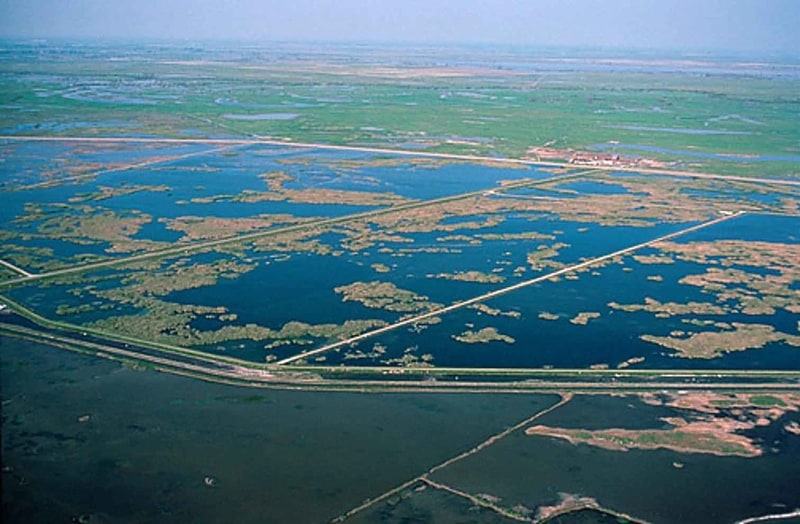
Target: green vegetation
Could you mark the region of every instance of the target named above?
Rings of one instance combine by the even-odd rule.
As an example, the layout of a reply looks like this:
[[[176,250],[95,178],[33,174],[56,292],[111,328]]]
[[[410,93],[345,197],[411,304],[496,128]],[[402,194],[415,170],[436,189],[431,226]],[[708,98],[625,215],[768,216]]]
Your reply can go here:
[[[645,153],[660,160],[683,163],[687,169],[744,174],[785,176],[798,170],[781,161],[739,162],[736,158],[750,155],[797,156],[796,78],[761,76],[755,66],[739,65],[740,74],[681,72],[651,64],[651,70],[636,72],[564,71],[549,76],[534,68],[526,70],[478,69],[468,73],[458,67],[405,65],[398,56],[379,55],[383,61],[377,68],[370,51],[359,51],[346,66],[313,52],[308,60],[267,61],[246,67],[239,61],[151,60],[124,61],[124,65],[74,53],[66,60],[27,60],[25,54],[4,64],[5,77],[0,86],[0,103],[4,105],[3,127],[27,126],[26,132],[57,134],[113,134],[130,132],[179,137],[196,131],[208,136],[220,134],[276,136],[297,141],[401,147],[410,143],[434,151],[522,157],[532,145],[582,150],[594,145],[612,145],[615,153],[642,155],[638,146],[657,147],[668,151]],[[52,130],[48,124],[76,121],[98,122],[93,128],[69,127]],[[284,119],[259,119],[258,115],[279,112],[297,116]],[[113,75],[119,86],[96,87],[97,80]],[[680,152],[726,154],[732,157],[706,158]],[[34,122],[26,111],[31,106],[42,109]],[[141,79],[158,78],[157,91]],[[286,107],[281,112],[263,107]],[[71,85],[69,97],[63,85]]]
[[[773,406],[784,407],[787,405],[785,401],[777,397],[769,395],[755,395],[750,397],[750,401],[753,405],[765,407]]]

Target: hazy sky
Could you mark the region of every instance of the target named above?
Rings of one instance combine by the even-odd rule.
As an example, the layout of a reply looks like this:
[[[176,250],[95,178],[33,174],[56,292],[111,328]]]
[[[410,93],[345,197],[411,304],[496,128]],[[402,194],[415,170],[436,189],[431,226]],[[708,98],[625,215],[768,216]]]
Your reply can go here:
[[[482,42],[528,44],[619,46],[672,48],[775,50],[800,54],[800,0],[347,0],[0,0],[0,37],[136,37],[182,39],[313,40],[408,42]]]

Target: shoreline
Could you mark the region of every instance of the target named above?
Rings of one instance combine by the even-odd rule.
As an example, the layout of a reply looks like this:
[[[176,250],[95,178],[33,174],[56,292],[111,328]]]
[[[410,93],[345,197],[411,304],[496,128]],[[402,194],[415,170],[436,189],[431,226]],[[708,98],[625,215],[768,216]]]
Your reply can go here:
[[[369,393],[404,392],[435,393],[554,393],[613,394],[659,392],[667,390],[774,393],[796,392],[800,389],[799,372],[762,371],[756,372],[738,371],[725,374],[704,370],[694,372],[667,370],[628,370],[621,373],[617,370],[497,369],[488,370],[443,368],[407,369],[385,368],[335,368],[343,378],[333,378],[321,376],[330,368],[299,367],[283,366],[279,369],[265,367],[258,369],[234,366],[205,367],[195,362],[182,362],[178,360],[139,353],[94,342],[47,334],[0,322],[0,336],[8,336],[49,346],[157,371],[210,382],[251,388],[320,391],[343,391]],[[475,377],[488,377],[486,381],[461,380],[454,373],[471,374]],[[756,377],[766,380],[772,378],[777,382],[731,382],[737,378],[744,379]],[[698,377],[712,376],[724,381],[699,383],[694,380]],[[397,380],[392,371],[400,371],[407,375],[419,374],[406,380]],[[347,379],[350,374],[373,376],[373,379]],[[601,380],[610,374],[615,375],[615,381],[609,383]],[[491,380],[492,376],[509,380]],[[212,365],[221,363],[207,361]]]

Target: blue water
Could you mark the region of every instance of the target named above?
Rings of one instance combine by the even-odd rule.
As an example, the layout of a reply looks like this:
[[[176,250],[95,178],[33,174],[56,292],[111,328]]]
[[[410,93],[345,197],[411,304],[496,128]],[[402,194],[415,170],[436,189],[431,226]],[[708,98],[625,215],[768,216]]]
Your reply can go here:
[[[466,223],[492,218],[486,215],[450,217],[442,225],[459,226],[453,231],[407,234],[414,242],[383,242],[363,251],[340,256],[271,252],[267,241],[261,244],[266,251],[245,254],[259,263],[259,267],[234,279],[221,279],[215,285],[169,293],[165,300],[194,305],[224,306],[239,316],[234,325],[253,323],[276,329],[293,320],[340,324],[349,319],[397,320],[404,314],[367,308],[356,302],[345,302],[332,288],[357,281],[386,281],[428,297],[434,302],[445,305],[552,271],[549,267],[538,273],[529,268],[518,277],[513,274],[515,267],[527,266],[526,255],[554,241],[568,243],[553,260],[566,264],[601,255],[684,228],[689,224],[654,225],[650,227],[605,227],[590,223],[566,222],[548,213],[516,213],[505,215],[502,224],[474,231]],[[235,203],[234,197],[248,191],[267,191],[267,184],[257,176],[273,170],[285,170],[297,178],[286,186],[298,189],[307,187],[389,192],[413,198],[430,198],[497,187],[498,181],[552,176],[539,170],[490,168],[469,164],[450,164],[434,168],[404,164],[400,167],[355,167],[340,160],[370,160],[376,157],[360,153],[291,150],[258,146],[229,153],[214,153],[123,173],[109,173],[92,182],[33,191],[8,193],[0,217],[10,230],[34,233],[39,224],[14,224],[27,201],[58,204],[78,194],[96,191],[100,185],[150,184],[170,186],[170,192],[142,192],[84,204],[129,214],[135,209],[155,217],[133,237],[174,243],[181,234],[167,230],[157,219],[190,215],[236,217],[289,213],[298,216],[336,216],[371,209],[365,206],[298,204],[284,202]],[[687,328],[679,319],[659,320],[646,313],[629,314],[608,309],[609,300],[638,304],[651,295],[663,301],[709,300],[696,288],[674,284],[689,265],[679,264],[663,267],[637,266],[632,274],[614,266],[604,269],[602,278],[583,273],[578,282],[543,283],[492,301],[490,305],[523,313],[523,319],[491,318],[468,309],[448,314],[442,323],[415,335],[400,331],[385,336],[395,354],[418,342],[421,351],[434,353],[438,365],[525,366],[586,366],[604,361],[613,365],[633,356],[647,355],[647,365],[706,365],[669,357],[668,351],[637,339],[640,333],[666,334],[673,329]],[[679,241],[727,238],[797,242],[798,219],[747,215],[685,237]],[[479,328],[492,325],[517,339],[517,344],[463,345],[450,338],[465,330],[468,322]],[[104,254],[107,243],[85,246],[58,240],[28,240],[23,244],[53,248],[58,259],[89,253]],[[555,240],[496,240],[474,245],[465,240],[446,241],[441,238],[453,235],[521,233],[530,231],[556,236]],[[493,284],[462,282],[428,277],[435,274],[477,270],[506,277],[506,282]],[[566,182],[557,188],[587,194],[624,194],[625,187],[592,181]],[[604,315],[587,326],[574,326],[564,319],[552,323],[536,318],[540,311],[558,312],[568,318],[580,311],[599,311]],[[228,352],[240,348],[249,359],[264,360],[263,342],[232,341],[223,345]],[[36,294],[27,297],[52,314],[60,301],[76,300],[60,289],[49,305],[41,305],[52,295]],[[333,249],[345,251],[341,235],[328,233],[318,238]],[[199,329],[218,329],[221,323],[202,317],[192,324]],[[792,317],[781,314],[763,321],[791,327]],[[191,258],[191,263],[206,263],[223,255],[209,253]],[[646,275],[661,274],[672,284],[646,281]],[[389,273],[376,273],[369,265],[379,263],[392,267]],[[454,253],[426,253],[413,250],[446,247]],[[213,203],[189,202],[196,197],[221,197]],[[285,347],[274,351],[282,355],[298,351],[301,347]],[[735,365],[726,357],[708,365]],[[284,164],[284,160],[307,159],[307,164]],[[395,253],[380,253],[382,247],[390,247]],[[64,211],[52,207],[55,216]],[[787,365],[771,359],[774,366]]]
[[[284,260],[284,254],[275,253],[273,258],[268,254],[259,257],[260,263],[258,268],[231,280],[221,279],[216,285],[174,292],[166,296],[165,300],[213,307],[223,305],[240,316],[236,324],[256,323],[277,330],[287,322],[294,320],[315,324],[330,323],[342,323],[348,319],[363,318],[382,318],[388,320],[395,318],[398,314],[365,308],[357,302],[342,303],[342,296],[333,292],[334,287],[358,281],[379,280],[370,266],[359,266],[342,257],[327,257],[322,265],[318,255],[301,253],[292,255]]]
[[[555,189],[551,189],[539,187],[523,187],[507,190],[503,190],[501,193],[513,196],[538,197],[543,197],[549,199],[570,199],[579,197],[580,195],[576,193],[558,191]],[[503,198],[495,196],[492,198]]]
[[[383,169],[373,171],[367,169],[366,174],[374,173],[387,183],[393,192],[412,198],[428,199],[492,188],[496,187],[500,180],[540,179],[549,178],[551,174],[539,171],[534,168],[528,169],[512,169],[492,168],[471,164],[447,165],[435,170],[418,168],[404,172],[399,170]]]
[[[416,354],[432,353],[435,365],[461,367],[545,367],[572,368],[604,363],[613,367],[629,358],[641,356],[647,357],[639,368],[782,369],[796,369],[800,350],[782,343],[773,343],[762,349],[730,354],[711,360],[676,358],[671,350],[639,340],[641,334],[667,335],[673,330],[693,331],[712,330],[717,328],[699,328],[681,322],[681,318],[697,318],[733,322],[767,323],[788,334],[795,330],[798,316],[782,311],[766,316],[728,315],[723,316],[693,315],[660,319],[647,312],[630,313],[611,309],[607,303],[613,300],[622,303],[643,303],[646,296],[652,296],[663,302],[714,301],[712,297],[691,286],[676,285],[677,278],[689,271],[702,272],[703,266],[681,263],[669,266],[642,266],[634,263],[634,272],[625,272],[617,265],[601,269],[601,276],[582,274],[579,280],[541,283],[485,302],[490,306],[506,311],[519,311],[523,314],[521,320],[502,316],[491,317],[469,309],[463,309],[447,314],[441,324],[430,326],[417,335],[403,328],[362,342],[357,349],[366,350],[376,342],[387,346],[389,351],[378,360],[401,357],[405,348],[417,346]],[[451,338],[468,329],[475,331],[490,326],[517,340],[512,345],[501,341],[479,344],[462,344]],[[582,311],[600,312],[602,316],[583,326],[570,324],[569,319]],[[541,311],[559,314],[561,319],[551,321],[536,318]],[[662,274],[666,282],[646,281],[647,274]],[[378,362],[362,359],[347,362],[356,365],[373,365]],[[327,364],[337,364],[342,356],[330,354]]]
[[[4,160],[0,172],[0,188],[12,189],[21,186],[44,182],[50,180],[56,181],[71,176],[88,174],[121,167],[127,164],[153,159],[197,153],[210,150],[211,146],[201,144],[165,145],[127,143],[105,146],[98,144],[91,145],[60,142],[4,142],[1,147]],[[165,160],[157,165],[164,165],[175,161]]]
[[[286,201],[234,202],[235,194],[231,195],[213,202],[193,202],[175,198],[175,192],[148,192],[144,191],[114,198],[103,202],[106,207],[117,210],[137,209],[161,218],[176,218],[186,216],[237,218],[256,217],[261,215],[287,214],[299,217],[333,217],[359,213],[375,209],[375,206],[363,206],[334,204],[294,203]],[[202,193],[198,195],[199,189],[179,188],[185,191],[195,191],[193,198],[201,198],[205,196],[215,196],[219,194],[207,190],[211,184],[223,186],[225,180],[218,180],[205,185]],[[162,180],[160,181],[176,188],[174,180]]]
[[[368,162],[375,157],[361,153],[345,152],[327,152],[318,152],[312,157],[314,161],[311,165],[294,165],[275,168],[285,169],[296,177],[296,181],[286,184],[286,188],[299,189],[307,187],[323,187],[327,189],[354,190],[380,192],[390,192],[404,197],[418,199],[428,199],[493,188],[502,180],[539,179],[547,178],[553,175],[534,168],[508,168],[490,167],[466,163],[452,163],[433,168],[413,165],[411,162],[394,166],[364,167],[356,170],[348,166],[339,167],[335,162],[346,160]]]
[[[13,248],[13,246],[22,246],[26,248],[41,248],[52,250],[53,255],[35,256],[32,257],[39,262],[35,268],[27,268],[30,269],[39,269],[41,264],[48,262],[57,261],[67,265],[71,260],[73,261],[84,255],[99,255],[104,257],[108,255],[103,250],[110,246],[104,242],[97,242],[92,244],[74,243],[64,239],[52,238],[32,238],[23,241],[16,239],[10,241],[3,246],[4,257],[19,250]]]
[[[167,228],[165,224],[156,220],[154,220],[141,226],[139,231],[135,234],[129,237],[135,240],[149,240],[159,242],[163,242],[172,243],[176,242],[182,238],[184,234],[181,232],[171,230]]]
[[[207,144],[139,144],[133,142],[122,144],[118,144],[107,149],[99,149],[95,151],[75,153],[74,158],[84,161],[111,164],[146,161],[154,157],[168,157],[200,153],[205,151],[210,152],[215,147]],[[166,160],[158,165],[162,165],[177,162],[173,160]]]
[[[699,241],[730,240],[755,241],[782,243],[800,243],[800,217],[765,215],[747,214],[719,224],[714,227],[692,232],[673,241],[681,243]]]
[[[681,322],[681,318],[696,318],[727,322],[761,323],[774,326],[776,330],[793,334],[796,330],[798,315],[781,310],[772,315],[755,316],[738,314],[714,315],[691,315],[661,319],[648,312],[629,313],[610,309],[608,302],[643,304],[645,297],[653,297],[662,302],[715,302],[717,298],[697,287],[677,284],[684,275],[706,273],[705,265],[683,262],[672,264],[641,265],[628,258],[626,264],[635,269],[629,273],[616,264],[599,270],[600,276],[582,273],[578,281],[544,282],[491,300],[486,304],[507,311],[520,311],[523,315],[521,320],[504,317],[490,317],[471,310],[463,309],[445,315],[441,324],[428,327],[418,334],[402,329],[363,342],[358,349],[368,351],[375,342],[387,346],[389,351],[376,362],[368,359],[348,360],[348,364],[371,365],[402,356],[406,348],[417,346],[416,354],[432,353],[438,366],[491,367],[584,367],[605,362],[613,367],[630,357],[646,356],[646,362],[636,365],[643,368],[796,369],[800,350],[783,343],[770,343],[763,349],[729,354],[712,360],[699,360],[674,357],[671,350],[639,340],[639,336],[646,333],[664,336],[674,330],[699,331],[704,329]],[[786,217],[746,216],[687,236],[686,241],[742,238],[744,231],[754,235],[751,240],[760,239],[781,242],[796,242],[797,220]],[[653,231],[631,228],[623,234],[620,229],[594,226],[586,238],[591,241],[578,243],[569,224],[560,223],[557,227],[565,232],[557,239],[576,242],[576,249],[565,248],[557,259],[566,260],[588,255],[593,246],[603,245],[606,252],[620,248],[621,238],[632,244],[639,241],[638,236],[657,236]],[[516,343],[510,345],[500,341],[483,344],[460,344],[451,337],[469,329],[476,330],[489,326],[497,327],[500,332],[516,339]],[[567,321],[581,311],[600,312],[601,318],[590,320],[587,326],[574,326]],[[562,316],[558,321],[541,320],[536,317],[542,310]],[[741,268],[755,274],[776,273],[769,268]],[[342,355],[330,354],[326,364],[344,363]],[[657,254],[657,250],[649,248],[636,253],[644,255]],[[651,274],[663,277],[662,282],[646,280]],[[529,271],[524,278],[534,276]]]
[[[540,245],[552,243],[545,240],[509,240],[485,241],[480,245],[458,242],[441,242],[440,237],[460,232],[411,233],[414,243],[384,242],[362,252],[339,257],[302,253],[286,254],[278,252],[251,253],[247,256],[260,262],[259,268],[232,280],[222,279],[213,286],[172,292],[164,300],[207,306],[224,306],[239,316],[235,325],[254,323],[275,329],[294,319],[310,323],[342,323],[349,319],[379,318],[388,321],[396,320],[403,314],[367,308],[356,302],[342,302],[342,296],[332,291],[335,287],[358,281],[384,281],[428,297],[432,302],[447,304],[475,296],[538,275],[530,269],[520,276],[513,276],[514,267],[527,266],[526,256]],[[584,257],[595,256],[677,229],[678,225],[643,228],[589,226],[590,233],[579,232],[586,224],[546,220],[532,222],[528,216],[512,216],[502,225],[466,233],[516,233],[534,230],[544,234],[556,234],[557,240],[571,243],[555,259],[564,263],[575,263]],[[504,283],[480,283],[455,281],[430,277],[442,273],[455,273],[476,270],[506,277]],[[223,344],[226,350],[263,359],[263,342],[234,341]],[[319,238],[338,250],[342,235],[326,234]],[[412,250],[444,247],[457,251],[450,253],[425,253]],[[389,273],[377,273],[369,266],[378,263],[391,267]],[[219,326],[200,320],[196,326],[211,330]],[[389,246],[396,253],[381,253],[380,248]],[[292,348],[281,348],[277,354],[290,353]],[[410,250],[403,256],[393,256],[403,249]]]
[[[288,214],[300,217],[331,217],[363,212],[375,208],[371,206],[328,204],[297,204],[285,201],[248,203],[232,202],[234,197],[248,191],[267,191],[266,183],[257,176],[278,166],[274,160],[299,153],[280,148],[258,150],[256,155],[243,151],[231,153],[216,153],[159,164],[159,166],[103,174],[93,181],[40,189],[7,193],[0,211],[0,219],[11,231],[36,234],[41,222],[15,223],[16,218],[24,215],[25,204],[34,201],[52,213],[52,217],[62,216],[65,212],[76,213],[58,206],[74,197],[97,192],[100,186],[123,187],[127,185],[167,185],[171,190],[154,192],[145,191],[108,198],[97,202],[86,201],[80,204],[98,209],[112,210],[124,216],[134,210],[153,216],[153,221],[145,225],[133,238],[175,242],[181,235],[166,230],[163,224],[158,223],[158,218],[176,218],[182,216],[203,216],[228,218],[257,216],[264,214]],[[101,254],[109,245],[103,241],[94,246],[71,246],[65,242],[52,242],[47,245],[56,249],[55,258],[62,258],[85,252]],[[117,162],[128,156],[142,154],[136,149],[108,152],[82,152],[85,161],[97,161],[107,155]],[[147,149],[148,153],[175,154],[204,150],[195,146],[185,148]],[[191,199],[197,197],[215,197],[223,195],[221,200],[209,203],[192,203]],[[26,155],[40,154],[40,147],[22,148]],[[55,146],[60,154],[68,155],[72,148]],[[42,245],[36,239],[19,241],[26,245]],[[207,167],[220,170],[208,172]],[[205,169],[194,172],[193,168]]]
[[[632,194],[629,190],[623,186],[611,183],[604,183],[591,180],[582,180],[580,181],[573,181],[557,185],[555,189],[560,189],[576,191],[581,194],[598,195],[613,195]],[[643,195],[646,193],[635,193],[639,195]]]
[[[634,193],[623,186],[610,182],[600,182],[592,180],[579,180],[555,184],[549,187],[525,187],[502,191],[503,194],[524,196],[529,197],[539,197],[561,199],[570,199],[588,195],[616,195],[633,194],[642,196],[647,194],[639,192]]]
[[[361,254],[338,257],[299,253],[288,256],[282,253],[253,254],[262,264],[258,269],[231,281],[220,281],[216,286],[176,292],[168,296],[167,300],[212,306],[224,305],[240,315],[239,321],[243,323],[254,322],[277,329],[289,320],[300,320],[312,323],[341,323],[352,318],[379,318],[390,320],[398,318],[399,314],[366,308],[355,302],[342,303],[342,296],[332,292],[335,287],[357,281],[386,281],[427,296],[434,302],[447,303],[470,296],[479,290],[486,289],[486,284],[456,282],[427,278],[430,273],[464,271],[484,267],[488,264],[487,273],[494,265],[494,261],[504,258],[502,254],[509,246],[502,243],[471,247],[458,254],[416,253],[401,258],[377,251],[389,244],[393,249],[436,247],[443,246],[436,239],[441,233],[414,234],[415,243],[383,243]],[[389,273],[377,273],[369,266],[378,263],[397,267]],[[339,235],[325,234],[320,239],[335,246],[343,238]],[[516,252],[517,263],[523,264],[527,250]],[[519,220],[519,227],[524,226],[527,221]]]
[[[11,298],[34,310],[39,314],[49,319],[60,320],[75,324],[82,324],[94,322],[105,318],[142,313],[140,309],[128,304],[124,304],[96,296],[84,291],[80,297],[73,292],[88,287],[98,290],[106,290],[119,287],[122,275],[113,270],[92,273],[85,282],[77,285],[70,284],[66,285],[51,283],[35,283],[6,291]],[[57,315],[59,305],[80,306],[87,303],[93,305],[95,309],[91,311],[67,315]]]

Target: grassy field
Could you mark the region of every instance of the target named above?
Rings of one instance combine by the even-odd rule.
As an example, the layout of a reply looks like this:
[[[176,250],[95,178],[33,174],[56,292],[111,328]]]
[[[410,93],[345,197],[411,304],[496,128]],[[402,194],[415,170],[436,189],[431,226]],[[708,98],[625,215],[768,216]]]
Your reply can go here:
[[[313,48],[301,51],[280,46],[248,56],[245,49],[223,56],[207,50],[152,47],[146,51],[100,47],[66,48],[34,56],[36,48],[23,47],[0,62],[0,128],[3,134],[90,135],[145,135],[178,137],[259,135],[298,141],[521,157],[533,146],[601,150],[668,161],[683,169],[742,175],[797,176],[800,172],[800,133],[796,124],[800,115],[800,76],[795,65],[705,61],[681,66],[680,56],[672,60],[601,61],[568,57],[540,59],[533,50],[497,55],[486,49],[471,63],[451,49],[450,58],[420,52],[405,60],[402,49],[361,49],[348,56]]]

